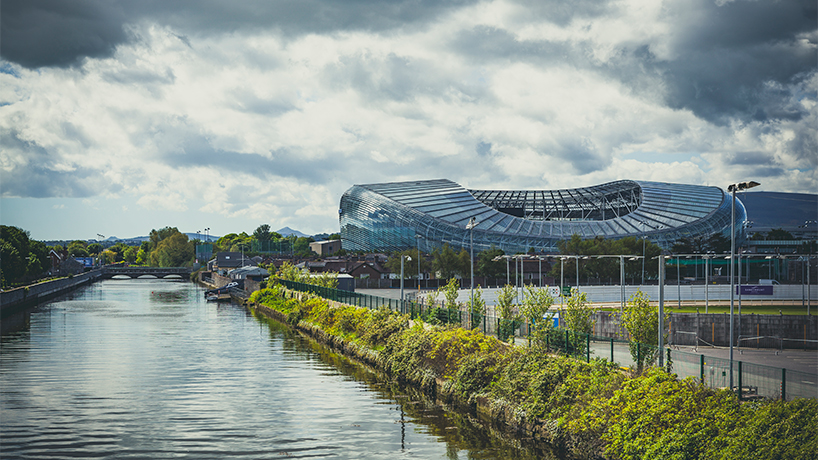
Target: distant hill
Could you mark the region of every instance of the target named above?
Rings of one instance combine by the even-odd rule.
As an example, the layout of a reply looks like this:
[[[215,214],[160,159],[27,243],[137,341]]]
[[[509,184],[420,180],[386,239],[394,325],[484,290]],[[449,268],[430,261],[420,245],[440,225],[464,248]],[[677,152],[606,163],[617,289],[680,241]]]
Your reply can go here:
[[[193,240],[198,239],[203,242],[215,242],[221,237],[211,235],[207,235],[207,236],[203,233],[184,233],[188,236],[189,240]]]
[[[297,237],[309,237],[309,235],[307,235],[299,231],[292,229],[288,227],[284,227],[280,229],[275,231],[283,236],[287,236],[294,235]]]

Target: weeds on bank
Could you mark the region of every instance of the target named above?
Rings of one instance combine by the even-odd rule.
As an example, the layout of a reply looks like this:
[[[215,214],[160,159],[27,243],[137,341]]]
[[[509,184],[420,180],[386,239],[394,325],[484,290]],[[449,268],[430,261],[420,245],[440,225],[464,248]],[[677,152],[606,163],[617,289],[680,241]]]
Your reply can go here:
[[[255,292],[250,300],[286,314],[289,322],[307,321],[334,335],[363,344],[378,351],[383,368],[398,380],[415,382],[428,389],[436,388],[436,382],[442,382],[449,396],[472,405],[481,400],[510,414],[510,421],[537,426],[540,434],[576,458],[639,459],[728,459],[763,458],[814,459],[818,448],[818,402],[814,399],[783,402],[740,403],[733,392],[710,390],[691,378],[681,380],[661,369],[651,368],[640,375],[628,376],[606,360],[583,361],[549,354],[541,343],[528,348],[514,347],[478,332],[455,327],[432,326],[418,322],[409,328],[409,317],[387,310],[370,310],[348,306],[332,306],[321,298],[311,298],[300,301],[287,298],[286,291],[278,287]]]

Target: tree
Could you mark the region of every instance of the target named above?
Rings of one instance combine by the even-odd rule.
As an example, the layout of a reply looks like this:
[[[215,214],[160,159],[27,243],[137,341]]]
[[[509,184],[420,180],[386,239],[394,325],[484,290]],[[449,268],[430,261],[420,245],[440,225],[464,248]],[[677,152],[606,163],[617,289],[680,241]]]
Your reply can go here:
[[[340,234],[336,233],[329,235],[329,237],[327,239],[331,241],[334,240],[339,240],[341,239]]]
[[[27,268],[27,276],[33,278],[40,277],[50,266],[50,261],[48,255],[50,251],[44,242],[35,240],[29,240],[29,262]]]
[[[499,313],[501,318],[497,334],[499,339],[503,341],[507,340],[510,336],[513,339],[515,327],[518,316],[514,310],[514,299],[516,295],[516,287],[506,284],[499,292],[496,304],[496,308]]]
[[[493,261],[494,258],[505,254],[503,250],[492,247],[491,249],[480,252],[476,257],[475,266],[475,273],[479,276],[483,276],[493,278],[501,278],[506,272],[506,265],[504,260]]]
[[[472,317],[471,327],[474,328],[479,326],[486,313],[486,303],[482,296],[482,288],[478,285],[473,294],[473,303],[471,296],[467,302],[468,309]]]
[[[768,232],[767,239],[773,241],[779,241],[783,240],[787,241],[795,239],[791,233],[787,231],[782,228],[774,229]]]
[[[658,307],[651,306],[649,297],[639,289],[628,301],[622,315],[621,322],[630,335],[630,352],[637,366],[637,371],[641,372],[647,359],[653,359],[656,355],[658,343]],[[652,350],[641,346],[637,348],[637,342],[643,345],[653,346]],[[664,319],[665,323],[670,319],[668,314]]]
[[[676,254],[698,254],[706,252],[707,248],[707,240],[701,236],[696,236],[694,237],[683,237],[676,241],[672,247],[672,252]]]
[[[136,259],[136,264],[140,265],[144,265],[148,263],[149,261],[149,255],[142,246],[141,246],[137,252]]]
[[[180,233],[176,227],[165,227],[159,230],[152,229],[149,235],[150,247],[150,252],[156,249],[161,241],[175,234]]]
[[[28,232],[18,227],[1,225],[0,230],[0,277],[4,286],[27,276],[37,276],[41,272],[40,267],[45,265],[45,260],[40,261],[41,251],[37,245],[32,250],[32,243]]]
[[[270,226],[267,224],[261,224],[253,233],[253,237],[256,241],[263,242],[269,241],[273,238],[270,230]]]
[[[0,238],[0,276],[2,276],[2,282],[4,286],[24,276],[26,270],[25,259],[20,256],[20,252],[18,248],[14,246],[13,241],[9,241],[5,239]]]
[[[102,252],[103,249],[101,244],[99,243],[92,243],[87,246],[87,250],[89,254],[93,256],[98,254]]]
[[[586,240],[575,234],[570,240],[564,240],[556,243],[562,254],[585,255],[641,254],[642,250],[641,243],[639,245],[638,253],[632,252],[624,243],[635,243],[634,237],[630,241],[618,240],[607,240],[602,237]],[[619,277],[619,262],[612,258],[589,258],[580,262],[579,278],[597,277],[601,279]],[[570,258],[565,261],[563,273],[565,277],[571,279],[575,278],[577,258]],[[559,277],[562,265],[555,265],[551,269],[550,274],[555,277]]]
[[[102,261],[102,263],[106,264],[115,263],[118,261],[117,258],[119,254],[109,249],[106,249],[101,252],[99,256]]]
[[[401,257],[409,256],[412,260],[404,259],[404,278],[409,279],[418,274],[418,263],[420,262],[422,269],[424,261],[419,257],[416,249],[408,249],[403,251],[394,253],[392,254],[384,265],[389,271],[396,274],[400,274],[401,261]]]
[[[729,253],[731,250],[731,242],[730,238],[720,233],[714,233],[707,238],[706,245],[707,250],[716,253]]]
[[[457,254],[457,265],[456,270],[459,275],[464,278],[467,278],[471,276],[471,260],[470,253],[464,249],[460,249],[462,250]]]
[[[135,246],[129,246],[125,251],[123,255],[123,260],[128,263],[131,264],[136,263],[138,252],[142,250]]]
[[[454,251],[448,244],[444,244],[442,249],[437,248],[432,252],[433,262],[433,269],[438,273],[441,278],[447,279],[459,274],[459,262],[457,254]]]
[[[298,237],[295,242],[293,246],[293,250],[296,255],[303,257],[310,257],[318,255],[310,249],[309,244],[315,240],[310,237]]]
[[[195,255],[193,244],[189,241],[187,235],[178,232],[161,240],[155,250],[151,252],[150,257],[151,265],[161,267],[178,267],[191,265]]]
[[[445,308],[459,310],[460,304],[457,300],[459,293],[460,282],[454,277],[448,281],[447,285],[441,288],[443,292],[445,300]]]
[[[593,311],[588,304],[586,293],[580,292],[576,289],[572,289],[572,295],[567,300],[565,312],[565,323],[567,328],[577,333],[588,334],[592,332],[594,324],[592,320]]]
[[[276,274],[277,277],[285,280],[302,283],[309,283],[309,273],[301,269],[296,267],[289,262],[285,261],[279,268]]]
[[[496,304],[497,310],[502,319],[511,320],[515,318],[516,316],[514,312],[514,299],[516,296],[516,288],[513,286],[508,284],[503,286],[498,294]]]
[[[521,308],[521,313],[536,330],[550,327],[552,314],[549,314],[549,309],[552,305],[554,301],[553,297],[548,294],[548,290],[526,285],[524,291],[523,302]]]
[[[87,248],[87,243],[84,241],[78,240],[70,242],[67,249],[70,256],[75,257],[88,257],[89,255]]]

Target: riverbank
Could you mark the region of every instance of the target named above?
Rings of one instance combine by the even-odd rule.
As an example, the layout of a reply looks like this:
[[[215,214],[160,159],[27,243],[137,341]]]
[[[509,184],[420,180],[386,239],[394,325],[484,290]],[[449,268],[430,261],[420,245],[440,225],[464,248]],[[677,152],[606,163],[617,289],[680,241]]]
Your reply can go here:
[[[71,291],[79,287],[90,283],[102,277],[102,270],[92,270],[81,274],[64,278],[50,280],[1,292],[0,293],[0,317],[6,317],[26,308],[60,295]]]
[[[681,380],[661,369],[650,369],[640,375],[626,375],[603,359],[587,363],[547,353],[541,346],[518,348],[474,331],[437,327],[388,311],[357,308],[275,288],[255,292],[247,306],[256,312],[288,324],[347,355],[383,370],[394,378],[414,385],[437,398],[488,415],[523,436],[544,440],[573,458],[635,459],[640,458],[745,458],[751,452],[765,458],[811,458],[818,445],[812,434],[818,427],[818,401],[813,399],[784,402],[769,401],[741,404],[731,390],[709,390],[694,379]]]

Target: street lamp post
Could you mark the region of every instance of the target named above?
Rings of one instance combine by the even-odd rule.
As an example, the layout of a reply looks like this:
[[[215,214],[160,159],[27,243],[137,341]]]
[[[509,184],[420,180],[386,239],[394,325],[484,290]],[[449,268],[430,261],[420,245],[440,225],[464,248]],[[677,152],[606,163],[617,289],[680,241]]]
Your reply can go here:
[[[664,364],[664,352],[663,335],[664,327],[663,323],[664,307],[665,259],[665,255],[660,255],[659,258],[658,272],[659,294],[658,317],[658,335],[659,365],[660,369]]]
[[[562,311],[563,302],[564,294],[563,296],[564,276],[564,265],[565,257],[560,257],[561,266],[560,275],[560,307]]]
[[[704,256],[705,262],[705,313],[708,314],[709,304],[709,269],[708,267],[710,258],[709,254]]]
[[[491,260],[495,262],[505,258],[507,265],[507,285],[510,285],[510,259],[514,256],[504,255],[506,254],[502,255],[498,255]]]
[[[645,253],[646,249],[645,245],[646,241],[646,235],[647,234],[643,235],[643,241],[642,268],[642,276],[641,285],[644,286],[645,282]]]
[[[627,256],[629,261],[637,260],[638,256],[614,255],[598,255],[597,258],[618,258],[620,262],[620,285],[621,303],[620,314],[623,313],[626,301],[625,298],[625,259]]]
[[[624,264],[625,256],[620,254],[620,278],[621,302],[620,315],[622,315],[624,311],[625,303],[625,275]]]
[[[731,243],[730,266],[730,307],[729,360],[729,379],[730,389],[733,390],[733,360],[734,354],[733,350],[734,344],[734,312],[735,290],[734,268],[735,248],[735,197],[736,191],[744,190],[758,186],[760,183],[753,181],[729,184],[728,190],[731,194]]]
[[[401,313],[405,313],[404,289],[404,260],[412,261],[411,257],[406,255],[401,255],[401,265],[400,288],[401,310]]]
[[[578,292],[579,290],[580,283],[579,276],[579,256],[576,256],[575,260],[576,264],[576,288]]]
[[[681,301],[680,268],[680,260],[678,254],[676,260],[677,282],[677,286],[678,308],[682,309],[681,308]]]
[[[418,267],[418,276],[417,287],[418,295],[420,291],[421,271],[421,258],[419,245],[420,243],[420,239],[423,238],[421,235],[417,234],[415,236],[417,243],[417,253],[418,261],[417,259]]]
[[[474,274],[473,251],[473,232],[474,228],[478,223],[475,218],[476,217],[471,217],[466,227],[470,232],[470,268],[471,272],[470,295],[470,312],[469,325],[473,317],[474,299]]]

